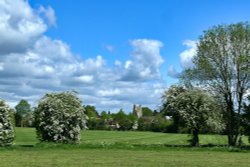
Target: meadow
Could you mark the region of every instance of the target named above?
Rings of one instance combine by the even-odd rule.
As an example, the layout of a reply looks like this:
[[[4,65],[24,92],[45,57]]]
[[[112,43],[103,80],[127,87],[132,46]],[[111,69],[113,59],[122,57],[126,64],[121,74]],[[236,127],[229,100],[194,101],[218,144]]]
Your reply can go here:
[[[200,135],[200,141],[202,145],[220,145],[213,147],[207,147],[197,148],[187,147],[190,136],[186,134],[171,134],[147,132],[135,132],[129,131],[125,132],[109,131],[83,131],[81,143],[78,145],[67,145],[45,144],[40,144],[36,138],[35,130],[32,128],[16,128],[16,137],[14,146],[7,148],[1,148],[0,151],[1,167],[60,167],[100,166],[104,167],[121,166],[168,166],[172,167],[176,166],[195,167],[201,166],[203,167],[210,166],[208,167],[239,166],[250,166],[250,152],[247,150],[230,150],[229,148],[220,146],[227,144],[227,137],[220,135]],[[247,145],[247,139],[245,136],[244,141]],[[173,144],[173,148],[169,146]],[[177,145],[181,145],[178,147],[174,147]]]

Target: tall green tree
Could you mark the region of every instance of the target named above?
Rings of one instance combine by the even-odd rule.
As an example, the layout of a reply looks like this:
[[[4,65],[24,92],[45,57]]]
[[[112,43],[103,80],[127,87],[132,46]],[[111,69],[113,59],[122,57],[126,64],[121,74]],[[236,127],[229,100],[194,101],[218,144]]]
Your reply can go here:
[[[16,111],[15,117],[16,125],[17,126],[23,127],[24,126],[24,122],[25,116],[29,115],[31,111],[31,107],[27,100],[22,99],[15,107]]]
[[[225,105],[225,117],[227,125],[228,140],[228,144],[232,146],[236,145],[239,135],[240,127],[241,123],[240,118],[245,94],[250,87],[250,26],[248,22],[244,23],[240,22],[241,23],[226,25],[218,25],[204,32],[199,41],[197,47],[197,54],[194,58],[194,68],[186,71],[185,75],[192,81],[213,92],[218,96]]]

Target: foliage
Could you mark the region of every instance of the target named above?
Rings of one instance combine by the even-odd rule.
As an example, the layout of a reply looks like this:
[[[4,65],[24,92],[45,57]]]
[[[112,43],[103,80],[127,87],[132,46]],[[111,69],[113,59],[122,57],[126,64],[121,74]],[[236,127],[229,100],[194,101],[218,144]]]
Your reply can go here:
[[[22,120],[24,128],[25,127],[34,127],[34,120],[35,122],[34,116],[34,112],[30,112],[26,114],[24,118],[23,116],[23,120]]]
[[[25,120],[29,119],[32,114],[31,113],[31,107],[29,103],[28,102],[28,101],[22,99],[15,107],[16,111],[15,118],[16,126],[21,127],[25,126],[29,126],[30,125],[23,123],[25,122],[24,119],[27,119]],[[27,118],[24,117],[28,116],[27,117]],[[26,122],[27,124],[27,121]]]
[[[138,124],[138,130],[141,131],[151,131],[151,122],[153,121],[153,117],[141,117],[140,119],[139,117]]]
[[[134,123],[133,120],[130,119],[131,118],[133,119],[133,117],[128,117],[128,115],[126,115],[126,114],[121,108],[120,111],[118,113],[114,114],[114,118],[113,118],[116,123],[118,123],[119,127],[118,126],[118,130],[131,130],[133,126]]]
[[[219,132],[223,129],[223,125],[220,115],[221,117],[219,110],[220,110],[219,106],[210,95],[202,91],[197,89],[198,90],[189,90],[179,95],[176,100],[177,100],[177,106],[179,110],[179,112],[186,125],[191,128],[198,129],[206,128],[208,127],[214,130]]]
[[[168,127],[171,125],[169,120],[168,120],[163,116],[160,114],[158,114],[154,116],[144,116],[140,118],[139,117],[138,124],[138,130],[141,131],[145,131],[162,132],[169,132],[168,129],[169,131]]]
[[[11,116],[12,115],[10,107],[4,102],[5,101],[0,100],[0,146],[8,146],[13,144],[14,138],[15,137],[14,134],[13,122]]]
[[[83,106],[85,110],[84,112],[88,117],[90,119],[94,119],[98,117],[98,112],[96,110],[95,106],[87,105],[85,106]]]
[[[241,23],[226,25],[220,25],[213,27],[205,32],[200,38],[197,48],[197,56],[194,57],[194,68],[186,70],[184,77],[187,80],[213,91],[221,100],[225,105],[225,111],[224,118],[226,119],[228,138],[228,144],[234,146],[236,144],[240,131],[240,120],[245,93],[250,89],[250,40],[250,25],[247,23]]]
[[[171,131],[175,133],[177,133],[181,131],[181,127],[184,125],[181,119],[180,113],[178,111],[175,106],[171,105],[176,103],[176,99],[178,95],[186,91],[183,86],[173,85],[166,91],[165,91],[162,97],[163,101],[162,110],[161,108],[161,113],[165,113],[163,114],[173,119],[173,123],[171,126]]]
[[[243,109],[244,107],[244,112],[242,116],[242,124],[244,128],[244,133],[249,136],[249,143],[250,141],[250,96],[248,96],[248,100],[246,104],[245,102]]]
[[[199,140],[198,135],[200,130],[208,127],[212,130],[215,131],[219,131],[223,129],[224,128],[224,124],[223,124],[221,115],[218,111],[219,107],[218,103],[214,100],[214,98],[207,93],[199,89],[191,89],[183,91],[182,93],[176,94],[175,95],[176,91],[172,91],[177,87],[172,88],[168,90],[171,92],[165,92],[165,96],[164,97],[166,102],[168,102],[166,107],[172,109],[172,112],[176,112],[179,117],[192,132],[193,134],[192,145],[195,146],[199,145]],[[179,90],[181,88],[179,88],[175,90]],[[169,98],[170,100],[166,99]],[[170,95],[173,94],[172,96]]]
[[[80,132],[83,127],[85,129],[87,116],[84,113],[84,109],[81,105],[80,101],[77,97],[75,92],[64,92],[60,93],[54,93],[46,94],[39,102],[38,106],[35,111],[35,124],[37,132],[38,138],[42,141],[46,141],[64,143],[76,143],[80,141]]]
[[[153,116],[153,112],[150,108],[146,107],[142,107],[142,115],[145,116]]]
[[[161,115],[163,114],[158,114],[154,116],[150,126],[151,130],[151,131],[156,132],[169,132],[168,129],[169,131],[168,126],[170,125],[170,121],[168,120],[163,116]]]
[[[95,106],[87,105],[82,107],[84,107],[84,113],[87,115],[88,119],[87,124],[86,124],[88,128],[88,129],[92,130],[96,129],[100,130],[104,128],[103,125],[104,127],[103,122],[103,120],[100,120],[99,117],[98,112],[96,110]]]

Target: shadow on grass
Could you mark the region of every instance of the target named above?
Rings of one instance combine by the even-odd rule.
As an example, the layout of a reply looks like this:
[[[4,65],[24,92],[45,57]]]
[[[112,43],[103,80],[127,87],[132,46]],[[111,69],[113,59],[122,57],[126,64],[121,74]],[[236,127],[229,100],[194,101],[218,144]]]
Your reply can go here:
[[[0,147],[0,151],[3,150],[39,150],[60,149],[68,150],[77,149],[106,149],[111,150],[109,149],[128,150],[145,150],[166,151],[172,151],[170,150],[179,151],[208,151],[237,152],[250,152],[250,146],[232,147],[227,146],[229,145],[217,145],[211,144],[201,145],[198,147],[193,147],[189,145],[181,145],[159,144],[132,144],[116,142],[117,143],[91,143],[71,144],[49,143],[45,142],[41,142],[34,145],[16,145],[5,147]]]

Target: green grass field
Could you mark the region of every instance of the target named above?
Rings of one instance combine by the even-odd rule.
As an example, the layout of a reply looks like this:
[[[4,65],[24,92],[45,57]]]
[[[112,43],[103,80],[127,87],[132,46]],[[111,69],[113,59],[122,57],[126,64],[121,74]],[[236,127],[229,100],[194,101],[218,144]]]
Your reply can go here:
[[[179,144],[183,145],[188,144],[187,140],[191,136],[184,134],[170,134],[147,132],[127,132],[105,131],[84,131],[82,134],[82,140],[80,145],[59,145],[41,144],[35,145],[39,142],[36,138],[35,130],[31,128],[16,128],[16,135],[15,146],[8,148],[1,148],[0,151],[1,167],[72,167],[91,166],[113,167],[120,166],[158,166],[179,167],[183,166],[188,167],[211,167],[250,166],[250,151],[231,152],[226,148],[220,148],[216,147],[210,148],[170,147],[164,147],[164,144]],[[201,135],[200,138],[202,144],[227,144],[226,136],[212,135]],[[141,147],[128,147],[134,145],[141,145]],[[243,139],[247,142],[247,137]],[[145,147],[153,145],[155,147]]]
[[[81,137],[81,144],[114,144],[118,143],[123,144],[154,145],[189,145],[188,140],[192,137],[187,134],[169,134],[165,133],[145,132],[123,131],[91,131],[87,130],[82,132]],[[15,145],[35,145],[38,141],[36,137],[35,129],[31,128],[16,128],[16,136]],[[214,145],[227,145],[227,136],[219,135],[199,135],[200,139],[200,144],[203,145],[213,144]],[[243,140],[245,144],[249,144],[248,143],[247,137],[244,137]]]

